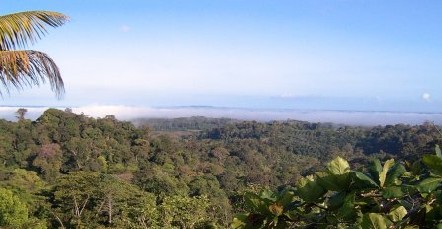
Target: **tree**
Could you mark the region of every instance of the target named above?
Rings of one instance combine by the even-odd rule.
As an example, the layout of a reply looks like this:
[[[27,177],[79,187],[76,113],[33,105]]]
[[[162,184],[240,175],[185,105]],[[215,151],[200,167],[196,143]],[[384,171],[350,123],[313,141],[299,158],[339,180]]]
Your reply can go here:
[[[39,169],[44,178],[49,181],[53,181],[58,175],[63,162],[62,161],[62,152],[60,146],[57,144],[53,143],[51,144],[46,144],[42,145],[38,151],[36,156],[32,163],[35,167]]]
[[[190,228],[195,228],[196,224],[203,223],[209,220],[206,213],[208,206],[209,208],[210,203],[209,199],[205,196],[199,196],[191,197],[185,196],[175,195],[166,197],[161,205],[161,211],[160,215],[162,222],[164,228],[172,228],[176,227],[185,229]]]
[[[46,26],[57,27],[62,25],[67,21],[68,17],[60,13],[47,11],[30,11],[16,13],[0,16],[0,80],[3,85],[6,92],[9,92],[9,88],[14,87],[17,89],[21,89],[26,86],[39,85],[47,80],[50,84],[52,89],[56,94],[60,98],[64,92],[64,85],[58,68],[54,61],[46,54],[42,52],[30,50],[16,50],[22,48],[26,48],[28,43],[34,43],[45,34],[47,33]],[[5,91],[0,91],[1,94]]]
[[[28,220],[28,209],[26,205],[20,201],[20,199],[9,190],[4,188],[0,188],[0,226],[6,226],[6,227],[10,226],[14,228],[20,227],[22,225]]]
[[[23,108],[19,108],[16,112],[16,116],[19,121],[21,121],[25,119],[25,116],[28,111],[27,109]]]
[[[87,225],[87,228],[96,228],[95,226],[101,225],[112,226],[116,228],[126,228],[127,224],[132,226],[129,228],[150,228],[157,224],[157,210],[154,195],[141,191],[138,187],[116,177],[112,175],[89,172],[72,172],[57,179],[53,188],[53,199],[53,215],[57,218],[58,226],[72,228],[81,228]]]

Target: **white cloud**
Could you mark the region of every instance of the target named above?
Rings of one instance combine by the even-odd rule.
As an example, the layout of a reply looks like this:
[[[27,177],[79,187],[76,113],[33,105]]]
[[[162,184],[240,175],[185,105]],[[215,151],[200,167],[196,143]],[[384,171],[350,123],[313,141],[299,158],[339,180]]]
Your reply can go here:
[[[430,94],[425,92],[426,93],[423,93],[421,97],[424,101],[429,102],[431,101],[431,95]]]
[[[231,108],[194,108],[190,107],[174,108],[162,108],[140,107],[109,105],[89,105],[91,106],[75,107],[72,108],[73,112],[79,114],[84,114],[93,117],[104,117],[107,115],[114,115],[121,120],[130,120],[136,118],[171,118],[197,116],[216,117],[226,117],[247,120],[258,120],[262,121],[294,119],[315,122],[325,122],[342,123],[352,125],[382,125],[402,123],[413,124],[413,125],[422,123],[427,120],[434,120],[437,125],[442,124],[442,114],[408,113],[382,112],[356,112],[334,111],[316,111],[280,110],[270,110]],[[0,118],[4,118],[8,120],[16,120],[15,113],[19,107],[0,107]],[[29,110],[25,117],[32,119],[38,118],[48,107],[35,108],[31,107],[23,107]],[[65,110],[60,107],[56,109]]]

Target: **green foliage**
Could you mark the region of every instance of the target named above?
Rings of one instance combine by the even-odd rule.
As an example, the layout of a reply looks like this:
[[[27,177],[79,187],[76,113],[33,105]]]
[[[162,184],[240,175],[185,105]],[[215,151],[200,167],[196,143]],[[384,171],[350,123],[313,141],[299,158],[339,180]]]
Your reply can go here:
[[[293,121],[265,123],[261,122],[218,119],[195,118],[171,120],[156,120],[153,128],[140,123],[139,128],[128,122],[119,121],[112,116],[98,119],[54,109],[48,109],[35,122],[27,119],[16,122],[0,121],[0,186],[11,190],[28,208],[28,220],[23,227],[36,228],[40,225],[52,228],[153,228],[193,226],[198,228],[229,227],[234,214],[255,209],[261,213],[238,216],[239,222],[244,222],[248,218],[267,227],[290,227],[293,220],[299,221],[303,227],[317,227],[330,223],[331,227],[347,227],[352,219],[358,218],[360,224],[366,214],[364,223],[377,218],[366,213],[380,214],[394,225],[410,220],[417,225],[418,217],[402,216],[406,209],[407,215],[416,212],[437,219],[439,212],[431,199],[439,200],[440,180],[440,154],[424,156],[422,161],[397,163],[403,159],[410,161],[429,151],[441,140],[438,132],[433,125],[408,126],[400,125],[381,127],[351,127],[328,124]],[[208,202],[203,214],[193,213],[201,218],[194,224],[189,221],[189,208],[178,208],[166,211],[165,205],[180,205],[180,201],[170,202],[171,198],[185,199],[202,198],[197,196],[206,196]],[[280,190],[290,185],[297,185],[282,192],[255,192],[263,187]],[[378,159],[369,164],[369,157],[378,158],[389,163],[381,163]],[[412,210],[409,206],[421,206],[430,202],[423,208]],[[245,198],[241,198],[245,191],[252,192]],[[327,214],[325,209],[331,210],[334,214]]]
[[[60,169],[62,165],[62,154],[61,149],[59,145],[54,143],[52,144],[48,144],[42,145],[38,151],[36,156],[32,162],[33,166],[37,167],[45,179],[49,181],[53,181],[59,174]]]
[[[323,186],[322,187],[316,179],[315,181],[315,177],[311,176],[309,176],[305,178],[301,178],[298,183],[297,190],[296,190],[299,197],[308,202],[313,202],[317,201],[317,199],[321,197],[325,194],[326,190]]]
[[[191,131],[200,130],[211,130],[215,128],[221,128],[227,124],[239,122],[240,121],[232,119],[226,118],[210,118],[198,116],[193,116],[195,117],[190,117],[186,118],[186,117],[170,119],[157,118],[145,119],[138,119],[133,121],[139,126],[147,125],[151,127],[154,131],[186,131],[193,130]]]
[[[297,201],[293,202],[295,199],[294,191],[290,189],[286,189],[280,193],[274,193],[268,190],[262,190],[260,193],[256,194],[248,192],[244,196],[245,202],[251,213],[237,215],[234,219],[232,226],[234,228],[284,228],[288,226],[287,221],[291,217],[290,212],[297,205]]]
[[[163,202],[160,207],[160,218],[162,228],[195,228],[199,224],[201,224],[208,220],[206,216],[206,211],[209,205],[209,199],[205,196],[197,196],[193,197],[183,196],[171,196],[164,198]]]
[[[376,159],[369,167],[368,172],[351,171],[348,162],[339,157],[329,163],[326,170],[301,179],[295,188],[294,195],[287,196],[287,191],[273,193],[267,190],[263,191],[258,194],[248,193],[244,195],[245,203],[249,209],[248,213],[237,215],[231,224],[235,228],[284,228],[288,227],[305,228],[371,228],[376,229],[399,228],[434,228],[442,222],[442,192],[441,188],[442,178],[438,172],[440,168],[436,166],[441,156],[439,151],[436,147],[436,156],[425,156],[422,162],[426,167],[418,173],[414,173],[401,164],[396,162],[392,159],[386,161],[383,166]]]
[[[62,25],[67,21],[68,17],[60,13],[47,11],[28,11],[4,15],[0,15],[0,78],[4,89],[0,90],[1,95],[5,92],[9,93],[9,89],[13,87],[17,89],[21,89],[25,86],[39,85],[48,81],[56,95],[60,97],[64,92],[64,84],[57,66],[51,58],[44,53],[36,51],[28,50],[21,51],[17,49],[27,47],[28,43],[32,44],[47,33],[47,27],[57,27]],[[23,116],[18,118],[24,118],[24,113]]]
[[[19,228],[28,221],[28,209],[26,205],[20,201],[20,199],[9,190],[4,188],[0,188],[0,226],[5,227]]]
[[[428,166],[431,172],[438,175],[442,175],[442,157],[441,159],[440,155],[425,155],[422,160],[425,165]]]
[[[111,175],[88,172],[76,172],[62,177],[58,179],[54,188],[54,194],[53,198],[57,206],[54,210],[55,214],[64,215],[67,220],[62,224],[67,225],[71,225],[77,227],[88,225],[92,222],[115,226],[127,224],[136,225],[156,225],[156,214],[155,198],[150,193],[145,193],[135,186],[117,178]]]

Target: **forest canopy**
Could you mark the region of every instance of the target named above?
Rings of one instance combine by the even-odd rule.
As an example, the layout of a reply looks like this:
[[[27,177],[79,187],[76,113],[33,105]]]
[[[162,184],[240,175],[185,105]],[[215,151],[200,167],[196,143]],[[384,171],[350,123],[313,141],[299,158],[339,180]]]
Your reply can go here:
[[[392,159],[396,161],[416,161],[426,154],[433,154],[436,144],[441,144],[440,128],[430,123],[413,126],[404,124],[372,127],[357,127],[297,121],[261,122],[197,117],[172,120],[145,120],[136,122],[120,121],[113,116],[96,118],[75,114],[70,110],[49,109],[33,122],[19,113],[17,122],[0,120],[0,197],[6,205],[0,207],[0,223],[3,227],[42,228],[74,228],[89,227],[132,228],[186,228],[229,227],[235,215],[248,209],[244,202],[244,193],[258,193],[262,188],[277,191],[295,185],[305,176],[324,169],[327,163],[339,156],[346,159],[351,167],[357,170],[375,158],[385,161]]]

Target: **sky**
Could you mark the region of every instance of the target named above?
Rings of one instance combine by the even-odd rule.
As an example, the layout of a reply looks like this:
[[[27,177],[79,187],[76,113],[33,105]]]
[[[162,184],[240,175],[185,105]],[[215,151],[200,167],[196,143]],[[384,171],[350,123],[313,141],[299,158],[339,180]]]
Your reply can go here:
[[[377,111],[442,113],[442,30],[440,26],[442,19],[442,1],[436,0],[415,1],[411,0],[176,0],[31,0],[0,0],[0,14],[31,10],[48,10],[61,12],[69,16],[71,20],[62,27],[51,29],[41,41],[27,48],[43,51],[53,58],[61,70],[66,92],[62,100],[58,100],[47,86],[28,88],[3,97],[0,103],[7,106],[87,106],[92,105],[154,107],[199,106],[234,107],[273,109]]]

